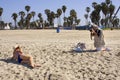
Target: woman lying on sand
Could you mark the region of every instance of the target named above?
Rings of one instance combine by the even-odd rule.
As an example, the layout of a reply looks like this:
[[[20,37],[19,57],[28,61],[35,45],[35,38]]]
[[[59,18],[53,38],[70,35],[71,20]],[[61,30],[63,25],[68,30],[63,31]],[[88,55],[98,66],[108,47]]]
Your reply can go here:
[[[23,52],[22,52],[20,47],[18,46],[16,47],[15,48],[13,52],[13,57],[11,58],[17,61],[19,62],[17,63],[28,63],[32,68],[36,67],[40,67],[41,66],[37,65],[34,64],[32,56],[23,54]]]

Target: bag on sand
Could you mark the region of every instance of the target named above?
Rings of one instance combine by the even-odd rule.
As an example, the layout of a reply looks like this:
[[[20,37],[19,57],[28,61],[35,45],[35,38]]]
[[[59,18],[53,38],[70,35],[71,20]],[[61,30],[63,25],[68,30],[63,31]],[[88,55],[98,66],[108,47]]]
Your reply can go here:
[[[85,50],[83,49],[86,49],[85,43],[82,43],[80,42],[72,49],[77,52],[81,52]]]

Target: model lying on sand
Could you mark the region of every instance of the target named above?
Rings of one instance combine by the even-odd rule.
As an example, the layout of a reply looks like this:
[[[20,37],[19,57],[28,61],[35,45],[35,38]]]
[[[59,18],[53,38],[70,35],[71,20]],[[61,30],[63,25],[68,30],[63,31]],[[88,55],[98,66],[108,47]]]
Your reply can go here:
[[[38,65],[34,64],[32,56],[24,54],[23,53],[20,47],[21,46],[17,46],[17,48],[16,46],[13,52],[13,57],[11,58],[17,61],[19,62],[17,63],[28,63],[32,68],[37,67],[41,67]]]

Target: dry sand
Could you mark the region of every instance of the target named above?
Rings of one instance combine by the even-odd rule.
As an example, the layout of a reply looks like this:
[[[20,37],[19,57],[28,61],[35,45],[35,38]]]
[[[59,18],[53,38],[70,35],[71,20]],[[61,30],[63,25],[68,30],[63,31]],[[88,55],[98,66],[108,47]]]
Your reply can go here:
[[[92,52],[89,50],[94,50],[93,41],[94,40],[90,40],[89,33],[89,31],[68,30],[61,30],[61,32],[56,34],[56,30],[1,30],[0,33],[0,80],[120,80],[120,30],[106,31],[104,31],[106,46],[110,48],[111,50],[110,52],[104,51],[96,52]],[[19,64],[15,61],[11,61],[10,58],[12,56],[13,48],[14,45],[19,45],[23,48],[22,49],[25,54],[29,54],[33,56],[35,63],[37,63],[41,65],[41,67],[33,69],[30,69],[28,65],[26,64]],[[86,48],[87,46],[86,52],[79,53],[75,52],[72,51],[72,49],[78,42],[82,42],[86,43]]]

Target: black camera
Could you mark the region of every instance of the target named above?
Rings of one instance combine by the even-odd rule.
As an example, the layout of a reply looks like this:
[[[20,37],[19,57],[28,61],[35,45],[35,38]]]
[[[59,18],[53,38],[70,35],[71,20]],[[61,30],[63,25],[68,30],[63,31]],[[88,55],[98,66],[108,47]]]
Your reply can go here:
[[[90,26],[89,29],[90,32],[92,32],[93,26]]]

